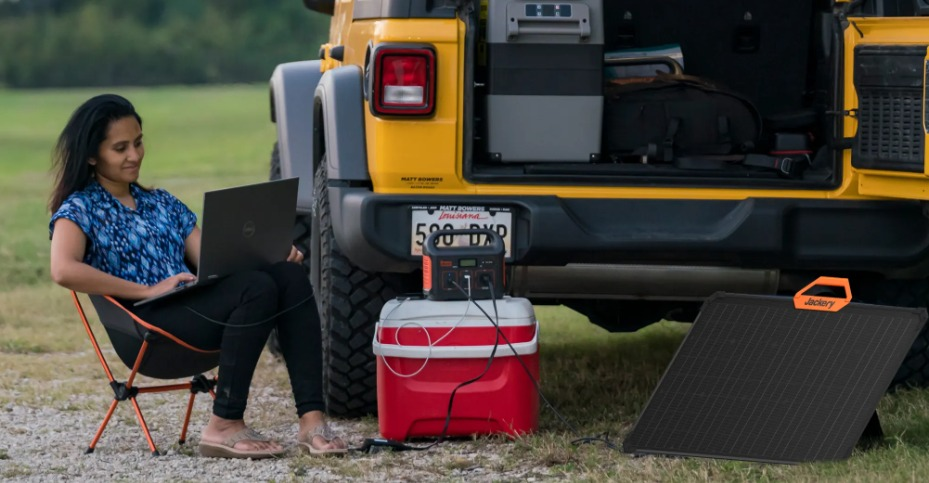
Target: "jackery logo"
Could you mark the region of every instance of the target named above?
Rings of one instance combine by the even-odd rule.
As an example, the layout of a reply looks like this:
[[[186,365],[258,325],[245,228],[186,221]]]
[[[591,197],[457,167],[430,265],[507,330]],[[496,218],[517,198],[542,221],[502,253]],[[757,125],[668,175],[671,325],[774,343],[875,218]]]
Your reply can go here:
[[[808,306],[823,307],[831,309],[835,305],[835,301],[815,298],[808,298],[804,304]]]

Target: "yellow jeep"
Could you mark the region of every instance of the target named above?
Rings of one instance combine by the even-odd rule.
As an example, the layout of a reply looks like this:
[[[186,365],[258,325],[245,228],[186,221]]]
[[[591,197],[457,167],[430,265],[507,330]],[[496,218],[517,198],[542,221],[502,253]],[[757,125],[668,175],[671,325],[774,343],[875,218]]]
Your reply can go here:
[[[478,226],[495,229],[507,242],[506,293],[540,304],[564,304],[609,331],[633,331],[660,319],[691,321],[704,298],[717,291],[790,295],[820,275],[848,277],[857,300],[890,305],[926,306],[929,295],[929,180],[927,83],[929,34],[929,0],[661,0],[303,0],[309,9],[332,15],[328,40],[319,50],[319,59],[279,65],[271,77],[271,115],[279,133],[271,164],[271,177],[301,177],[297,242],[308,250],[307,264],[323,323],[326,397],[332,414],[357,415],[376,411],[375,364],[371,349],[374,325],[384,302],[402,293],[421,291],[421,244],[432,230]],[[894,384],[925,384],[929,378],[927,335],[923,332],[901,368]]]

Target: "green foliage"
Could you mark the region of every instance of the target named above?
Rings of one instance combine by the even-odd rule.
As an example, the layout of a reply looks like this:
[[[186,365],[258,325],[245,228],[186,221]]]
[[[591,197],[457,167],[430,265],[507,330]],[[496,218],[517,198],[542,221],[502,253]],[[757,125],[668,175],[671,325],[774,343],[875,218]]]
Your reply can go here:
[[[329,17],[305,9],[297,0],[231,1],[225,0],[135,0],[128,2],[117,0],[22,0],[14,3],[0,2],[0,86],[17,87],[129,86],[146,85],[253,82],[266,80],[278,63],[308,59],[326,39]]]

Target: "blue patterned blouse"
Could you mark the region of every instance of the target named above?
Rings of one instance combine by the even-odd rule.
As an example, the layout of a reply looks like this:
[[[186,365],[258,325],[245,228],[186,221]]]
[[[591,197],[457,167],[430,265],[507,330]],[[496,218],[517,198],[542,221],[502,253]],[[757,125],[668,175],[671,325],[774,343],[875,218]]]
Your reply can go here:
[[[196,215],[182,202],[166,191],[159,189],[147,191],[134,184],[130,185],[130,191],[136,203],[136,210],[126,207],[101,186],[96,180],[92,180],[85,188],[70,195],[53,215],[49,225],[50,236],[53,231],[55,221],[61,218],[70,220],[79,226],[88,239],[84,262],[100,270],[123,279],[150,286],[176,274],[189,271],[185,263],[184,242],[196,225]]]

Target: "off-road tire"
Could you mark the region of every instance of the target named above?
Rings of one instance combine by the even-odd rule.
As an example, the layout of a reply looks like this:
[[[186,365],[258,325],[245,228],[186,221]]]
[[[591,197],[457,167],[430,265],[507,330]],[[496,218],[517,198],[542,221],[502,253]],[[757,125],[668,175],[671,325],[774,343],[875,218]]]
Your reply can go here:
[[[336,416],[355,417],[377,413],[376,375],[376,360],[372,350],[375,325],[385,302],[411,289],[415,275],[371,273],[356,266],[342,253],[334,236],[328,195],[326,163],[323,157],[314,179],[314,212],[318,218],[320,278],[319,287],[315,287],[323,334],[324,389],[329,413]]]
[[[293,233],[294,246],[304,254],[304,259],[302,263],[307,273],[309,273],[311,256],[310,255],[311,224],[312,220],[310,216],[297,215],[295,222]],[[276,180],[281,179],[282,175],[279,150],[279,144],[275,142],[270,159],[269,180]],[[282,356],[278,335],[277,328],[274,328],[270,334],[266,346],[271,354],[280,359]]]
[[[929,302],[929,280],[890,280],[877,282],[860,284],[857,288],[853,284],[853,296],[862,302],[883,305],[905,307],[926,307]],[[891,390],[903,387],[929,387],[929,323],[918,335],[897,372],[891,385]]]
[[[280,158],[279,143],[275,142],[272,150],[269,167],[269,180],[276,180],[281,179],[282,175],[281,165]]]

